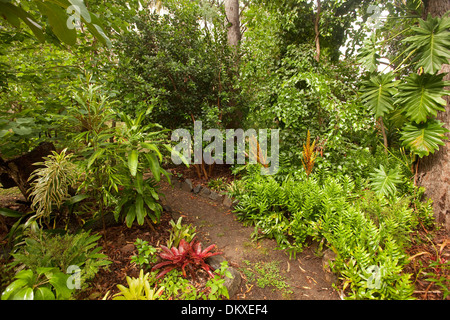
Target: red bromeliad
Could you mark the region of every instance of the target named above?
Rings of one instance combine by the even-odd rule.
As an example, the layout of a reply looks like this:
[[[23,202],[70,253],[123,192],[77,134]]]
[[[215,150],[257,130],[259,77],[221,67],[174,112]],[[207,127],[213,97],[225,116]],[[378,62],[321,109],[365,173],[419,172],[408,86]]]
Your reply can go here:
[[[195,278],[194,269],[200,267],[203,269],[212,277],[214,276],[211,271],[211,267],[205,262],[206,258],[217,255],[222,254],[222,252],[217,252],[213,253],[209,252],[217,245],[213,244],[202,251],[201,244],[194,239],[189,243],[182,239],[178,248],[174,247],[170,249],[165,246],[161,246],[162,251],[160,257],[165,260],[152,268],[152,271],[164,267],[166,267],[158,274],[157,279],[162,277],[175,268],[181,268],[183,276],[186,277],[186,273],[185,268],[188,268],[193,278]]]

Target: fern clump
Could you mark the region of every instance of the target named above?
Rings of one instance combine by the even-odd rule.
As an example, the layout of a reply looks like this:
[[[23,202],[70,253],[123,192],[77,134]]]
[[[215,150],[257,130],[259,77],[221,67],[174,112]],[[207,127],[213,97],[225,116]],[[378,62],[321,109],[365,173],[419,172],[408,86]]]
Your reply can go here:
[[[307,178],[304,172],[295,172],[284,177],[262,176],[255,172],[243,179],[245,192],[238,195],[239,203],[236,209],[237,216],[246,224],[254,226],[253,238],[265,237],[275,239],[280,249],[285,249],[293,256],[307,245],[308,239],[315,238],[338,254],[332,270],[342,275],[342,289],[348,298],[361,299],[409,299],[415,289],[409,275],[402,272],[408,261],[404,248],[408,243],[410,234],[421,220],[427,220],[430,215],[429,206],[424,205],[410,206],[421,194],[415,187],[410,196],[398,197],[398,187],[408,186],[395,166],[384,167],[382,164],[370,181],[370,189],[359,191],[359,187],[348,175],[323,176],[319,181],[314,174]]]

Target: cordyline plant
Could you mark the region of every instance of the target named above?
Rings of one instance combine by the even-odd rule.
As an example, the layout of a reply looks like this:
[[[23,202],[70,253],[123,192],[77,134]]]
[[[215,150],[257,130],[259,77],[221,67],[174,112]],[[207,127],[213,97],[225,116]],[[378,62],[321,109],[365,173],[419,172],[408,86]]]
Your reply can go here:
[[[211,271],[211,267],[205,262],[206,258],[217,255],[222,254],[222,252],[214,252],[216,253],[209,252],[217,246],[214,244],[202,251],[201,243],[196,241],[195,238],[190,242],[186,242],[183,238],[180,242],[179,247],[173,247],[170,249],[165,246],[161,246],[162,252],[160,253],[160,257],[165,260],[160,263],[155,265],[151,271],[165,267],[156,277],[158,279],[162,277],[175,268],[180,268],[184,277],[186,277],[186,266],[190,272],[192,277],[195,278],[194,270],[200,267],[200,268],[204,269],[211,277],[215,277]]]

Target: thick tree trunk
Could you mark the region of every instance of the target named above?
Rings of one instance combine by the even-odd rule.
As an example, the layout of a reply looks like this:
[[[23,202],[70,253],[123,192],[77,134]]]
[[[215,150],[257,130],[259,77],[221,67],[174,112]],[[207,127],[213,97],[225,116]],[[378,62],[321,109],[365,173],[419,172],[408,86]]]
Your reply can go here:
[[[233,47],[238,47],[241,40],[240,21],[239,0],[225,0],[225,10],[227,18],[228,38],[228,44]]]
[[[28,200],[31,184],[29,179],[33,171],[39,167],[33,164],[43,161],[43,157],[50,155],[52,151],[55,151],[55,146],[51,143],[42,143],[30,152],[14,159],[5,161],[0,158],[0,181],[3,188],[7,189],[17,186],[26,200]]]
[[[418,173],[418,179],[419,185],[426,188],[425,197],[433,199],[433,208],[437,223],[443,224],[448,234],[450,235],[450,156],[449,152],[450,148],[450,133],[447,133],[448,140],[446,140],[445,146],[441,146],[434,154],[419,160]],[[441,16],[450,10],[450,0],[429,0],[424,2],[425,8],[423,15],[424,20],[430,13],[433,17]],[[445,127],[450,130],[450,96],[445,97],[447,102],[446,111],[438,112],[437,119],[443,122]],[[450,72],[450,64],[444,64],[440,72],[443,73]],[[450,81],[450,74],[447,74],[444,79]]]

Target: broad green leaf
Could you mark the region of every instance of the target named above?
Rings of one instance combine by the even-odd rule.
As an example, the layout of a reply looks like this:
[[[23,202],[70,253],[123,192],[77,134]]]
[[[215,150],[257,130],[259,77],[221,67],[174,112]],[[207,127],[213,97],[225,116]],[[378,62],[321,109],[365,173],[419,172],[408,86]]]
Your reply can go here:
[[[161,168],[160,167],[160,172],[166,177],[168,182],[170,183],[168,184],[171,184],[171,180],[170,175],[165,169]]]
[[[80,194],[72,197],[68,200],[66,202],[67,205],[72,205],[80,202],[89,197],[89,195],[85,194]]]
[[[26,280],[31,286],[34,281],[34,275],[32,270],[26,269],[28,270],[23,270],[16,274],[14,278]]]
[[[136,176],[138,165],[139,152],[137,150],[133,150],[129,153],[128,158],[128,165],[130,172],[133,177]]]
[[[33,132],[32,128],[23,126],[13,127],[13,132],[19,135],[20,136],[24,136],[29,135]]]
[[[20,290],[16,293],[14,295],[12,298],[12,300],[32,300],[34,299],[34,295],[33,288],[29,287],[27,287]]]
[[[55,288],[56,294],[58,300],[67,300],[71,297],[73,290],[69,289],[67,285],[67,281],[70,276],[65,274],[61,272],[56,272],[50,275],[46,275],[49,277],[49,283]]]
[[[36,37],[37,37],[39,41],[44,42],[45,39],[44,34],[42,31],[42,27],[37,23],[33,17],[20,7],[16,6],[11,3],[0,2],[0,12],[6,12],[5,16],[13,25],[16,24],[17,26],[17,18],[10,18],[13,16],[20,18],[31,30]]]
[[[162,155],[156,146],[153,144],[142,142],[141,145],[141,147],[146,149],[155,151],[158,156],[160,161],[162,161]]]
[[[397,91],[396,87],[399,81],[395,81],[394,73],[389,73],[387,74],[381,74],[373,76],[367,81],[364,82],[362,87],[360,91],[363,93],[361,97],[364,103],[370,111],[374,114],[377,119],[381,116],[383,116],[394,108],[394,98],[393,98]]]
[[[98,150],[94,152],[94,154],[90,157],[88,161],[87,168],[90,168],[91,166],[97,158],[99,158],[105,151],[105,149],[98,149]]]
[[[64,9],[54,4],[47,2],[41,2],[37,1],[36,3],[40,9],[41,12],[47,16],[52,30],[57,37],[63,42],[71,46],[75,45],[77,36],[76,29],[71,29],[67,28],[67,21],[69,17]]]
[[[1,298],[1,300],[8,300],[13,297],[15,293],[16,293],[20,290],[25,286],[28,286],[28,281],[25,279],[20,279],[16,280],[9,285],[7,287],[3,292]]]
[[[134,185],[136,189],[137,192],[141,195],[143,195],[144,190],[143,188],[144,182],[143,177],[143,173],[141,172],[137,172],[135,182],[134,180]]]
[[[370,173],[371,186],[373,190],[377,193],[381,195],[389,196],[395,194],[397,189],[395,185],[402,183],[402,175],[395,170],[391,168],[388,173],[382,164],[379,169],[375,169],[375,173]]]
[[[145,197],[144,200],[147,206],[153,211],[157,210],[156,209],[156,205],[157,203],[155,201],[152,197]]]
[[[136,215],[137,221],[139,225],[143,225],[144,223],[144,219],[146,215],[146,211],[144,207],[144,200],[142,196],[143,195],[138,194],[136,198],[136,205],[135,203],[136,210]]]
[[[91,13],[90,15],[91,21],[92,22],[86,23],[86,25],[88,29],[96,39],[109,48],[111,48],[112,44],[109,38],[104,32],[101,26],[101,22],[100,20],[95,14]]]
[[[425,68],[423,72],[433,74],[441,69],[442,64],[448,64],[450,57],[450,32],[448,31],[450,24],[450,18],[446,17],[441,18],[437,17],[434,18],[429,14],[427,20],[419,20],[419,27],[414,26],[411,28],[416,34],[407,38],[403,41],[412,43],[409,47],[410,51],[416,50],[418,61],[417,66]]]
[[[51,290],[49,288],[45,287],[39,287],[35,289],[34,301],[35,300],[55,300],[55,296]]]
[[[136,210],[135,205],[131,205],[127,213],[126,218],[126,223],[127,227],[131,228],[132,225],[136,217]]]
[[[358,63],[360,63],[363,68],[370,72],[375,72],[378,70],[379,64],[380,55],[378,53],[379,50],[376,46],[376,33],[373,33],[371,37],[363,42],[363,47],[359,50],[357,58],[358,58]]]
[[[401,140],[403,141],[403,145],[409,148],[412,152],[416,154],[421,158],[435,152],[435,151],[439,149],[439,145],[445,145],[443,140],[448,139],[444,134],[449,131],[443,127],[443,123],[434,120],[430,120],[425,123],[421,124],[409,123],[402,129],[401,134]]]
[[[399,87],[399,91],[396,101],[405,112],[407,117],[416,123],[425,122],[429,116],[436,116],[438,111],[445,111],[444,107],[447,102],[441,97],[449,94],[444,88],[448,83],[442,80],[445,74],[435,75],[425,74],[419,75],[412,72]]]
[[[175,155],[188,167],[189,167],[189,163],[185,157],[181,153],[174,149],[169,145],[167,144],[162,145],[172,154],[172,158],[174,154]]]
[[[147,159],[151,170],[153,174],[154,178],[157,182],[159,182],[161,178],[160,165],[158,159],[154,153],[150,152],[151,153],[146,153],[145,155]]]

